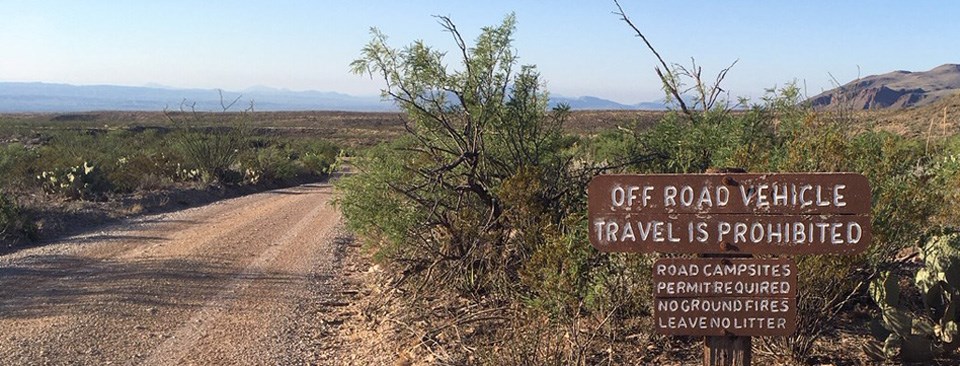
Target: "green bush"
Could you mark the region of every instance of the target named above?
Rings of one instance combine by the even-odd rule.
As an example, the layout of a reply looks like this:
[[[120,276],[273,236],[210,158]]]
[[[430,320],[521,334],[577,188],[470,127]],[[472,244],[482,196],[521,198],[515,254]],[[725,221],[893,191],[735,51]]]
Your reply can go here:
[[[18,144],[7,144],[5,145],[0,145],[0,173],[0,188],[13,189],[21,189],[28,186],[32,186],[34,182],[32,178],[36,175],[34,168],[39,158],[38,154],[34,151],[29,150]]]
[[[181,131],[177,133],[175,149],[185,160],[185,169],[197,169],[200,173],[200,180],[206,183],[222,182],[229,174],[230,168],[237,162],[242,150],[246,148],[245,136],[240,129],[230,129],[224,132]]]
[[[136,132],[122,130],[112,131],[87,131],[53,130],[48,143],[31,151],[36,157],[31,160],[22,160],[16,165],[20,167],[17,175],[29,173],[34,183],[38,183],[40,188],[49,193],[57,193],[72,199],[102,198],[106,194],[112,192],[130,192],[140,189],[156,189],[172,186],[180,174],[178,163],[182,160],[170,149],[168,136],[152,130]],[[84,165],[95,168],[90,173],[85,172]],[[71,174],[76,183],[69,182]],[[79,185],[75,187],[68,187],[73,184]]]
[[[408,182],[416,176],[404,166],[419,162],[396,153],[414,145],[411,137],[404,137],[395,141],[375,146],[363,152],[355,158],[354,164],[357,174],[345,176],[336,182],[336,187],[339,192],[336,203],[346,218],[346,224],[350,230],[367,239],[366,243],[376,250],[379,259],[404,257],[414,255],[415,250],[406,244],[424,245],[417,242],[409,242],[409,238],[418,232],[427,233],[428,228],[420,225],[426,222],[428,212],[414,204],[399,190],[391,188],[395,182]]]
[[[406,113],[410,137],[353,162],[360,172],[356,179],[345,179],[339,186],[344,193],[340,204],[352,227],[362,232],[379,234],[381,255],[412,266],[419,280],[439,281],[445,288],[469,297],[508,297],[527,291],[518,279],[525,263],[551,235],[561,235],[569,229],[563,219],[568,212],[582,206],[585,176],[577,174],[570,158],[575,140],[562,135],[562,124],[568,112],[564,107],[550,111],[536,70],[529,66],[518,66],[511,45],[515,20],[511,15],[499,26],[485,28],[472,47],[463,45],[462,70],[450,71],[445,67],[444,54],[419,42],[398,50],[387,45],[384,36],[374,30],[374,39],[364,48],[362,57],[353,64],[355,72],[381,75],[388,83],[383,95],[392,97]],[[457,38],[459,34],[449,19],[441,18],[441,24]]]
[[[189,171],[195,170],[199,172],[200,180],[204,183],[238,183],[244,173],[235,169],[237,161],[247,152],[251,145],[249,124],[252,107],[240,112],[230,112],[229,110],[239,99],[229,103],[223,100],[221,95],[221,104],[224,108],[219,112],[198,112],[194,110],[186,111],[182,108],[180,112],[165,111],[165,115],[177,130],[172,135],[173,149],[184,162],[182,169]]]
[[[331,174],[336,161],[336,156],[332,159],[327,156],[312,152],[307,152],[301,155],[299,160],[308,174],[319,176],[325,176]]]
[[[582,139],[563,134],[562,126],[568,112],[564,107],[549,110],[536,69],[526,66],[518,67],[510,44],[515,21],[511,15],[499,26],[485,28],[472,47],[463,46],[462,70],[450,71],[445,67],[444,54],[418,42],[399,50],[385,45],[385,37],[377,33],[354,66],[356,71],[381,75],[388,83],[383,95],[392,97],[406,113],[409,136],[374,148],[351,160],[358,173],[341,179],[336,186],[341,193],[337,201],[350,228],[365,238],[379,260],[403,274],[410,292],[429,298],[453,299],[464,298],[509,306],[523,304],[530,314],[550,314],[550,318],[564,324],[590,312],[609,312],[622,319],[643,305],[624,295],[644,291],[644,287],[632,287],[631,277],[636,260],[615,261],[591,248],[586,240],[585,187],[595,170],[595,164],[582,158]],[[449,20],[441,17],[441,24],[459,40],[459,34]],[[492,347],[514,347],[507,338]],[[541,352],[535,347],[520,352]],[[518,359],[541,359],[519,355]]]
[[[123,130],[58,128],[45,130],[41,133],[29,132],[39,143],[26,147],[18,143],[0,144],[0,172],[0,189],[19,193],[38,190],[67,199],[109,199],[112,194],[172,188],[182,183],[235,184],[249,183],[264,179],[281,181],[296,177],[321,177],[331,172],[341,149],[326,140],[295,137],[262,137],[262,146],[246,138],[247,134],[241,124],[231,121],[237,116],[215,117],[184,118],[170,130],[163,128],[138,128]]]
[[[321,140],[291,139],[287,140],[262,138],[257,140],[243,156],[239,157],[237,170],[243,172],[244,178],[247,183],[277,182],[289,181],[296,178],[315,177],[324,177],[331,173],[340,151],[334,144]]]
[[[303,139],[291,140],[289,146],[292,155],[297,161],[303,171],[301,174],[318,176],[321,177],[329,175],[333,170],[341,153],[341,149],[334,144],[327,141],[313,139],[307,140]]]
[[[178,165],[174,158],[163,152],[153,152],[145,151],[128,156],[120,157],[115,161],[108,174],[108,178],[117,192],[133,192],[139,190],[154,190],[171,186],[178,180]]]
[[[281,149],[275,148],[265,148],[256,150],[256,155],[254,163],[254,168],[261,172],[263,179],[270,181],[282,181],[291,179],[297,176],[300,171],[294,161],[290,157],[289,153]]]
[[[21,240],[33,240],[36,236],[36,227],[31,219],[18,204],[5,193],[0,190],[0,243],[12,245]]]

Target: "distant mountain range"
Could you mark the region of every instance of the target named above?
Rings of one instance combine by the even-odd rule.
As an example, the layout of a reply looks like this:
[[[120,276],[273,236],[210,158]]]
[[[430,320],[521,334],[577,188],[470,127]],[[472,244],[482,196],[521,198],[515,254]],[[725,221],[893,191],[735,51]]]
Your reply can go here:
[[[135,111],[157,111],[165,109],[178,110],[182,102],[195,103],[198,111],[221,110],[220,95],[216,89],[180,89],[154,86],[142,87],[103,85],[78,86],[64,84],[0,82],[0,112],[70,112],[108,110]],[[269,111],[310,110],[383,111],[395,109],[391,104],[382,102],[378,96],[360,97],[331,92],[304,91],[299,92],[261,87],[257,87],[241,92],[223,92],[224,102],[229,103],[240,96],[239,102],[230,110],[244,110],[252,101],[256,110]]]
[[[960,64],[945,64],[924,72],[896,71],[880,75],[872,75],[824,92],[810,99],[813,108],[825,108],[840,105],[857,109],[899,109],[927,105],[946,97],[960,93]]]
[[[586,96],[574,98],[559,96],[551,96],[550,105],[555,106],[561,103],[568,104],[573,110],[666,110],[669,106],[663,102],[645,102],[629,105],[591,96]]]
[[[219,92],[215,89],[178,89],[155,84],[139,87],[108,85],[92,85],[80,86],[64,84],[29,82],[0,82],[0,113],[21,112],[76,112],[109,110],[132,111],[157,111],[165,109],[178,110],[183,102],[196,103],[195,108],[199,111],[215,111],[221,109]],[[333,92],[307,91],[294,91],[259,86],[240,91],[223,91],[225,103],[231,102],[239,96],[240,100],[231,110],[243,110],[252,102],[257,111],[330,110],[347,111],[394,111],[397,107],[393,103],[380,100],[380,96],[355,96]],[[567,103],[572,109],[623,110],[666,110],[665,103],[651,102],[628,105],[600,98],[587,96],[574,98],[553,95],[549,104]]]

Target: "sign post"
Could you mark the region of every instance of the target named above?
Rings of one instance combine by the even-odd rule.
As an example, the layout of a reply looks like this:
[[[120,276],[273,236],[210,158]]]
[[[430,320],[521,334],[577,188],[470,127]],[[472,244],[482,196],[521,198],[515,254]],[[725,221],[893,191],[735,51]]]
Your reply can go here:
[[[591,244],[600,251],[619,252],[698,254],[701,258],[663,258],[656,261],[653,268],[655,329],[660,334],[705,336],[704,365],[750,365],[752,336],[786,336],[795,332],[797,315],[797,266],[793,259],[772,256],[815,254],[856,254],[864,251],[872,240],[869,214],[871,199],[869,183],[863,175],[847,173],[787,173],[767,174],[722,173],[718,174],[604,175],[595,177],[588,186],[590,235]],[[752,255],[765,255],[771,258],[751,258]]]

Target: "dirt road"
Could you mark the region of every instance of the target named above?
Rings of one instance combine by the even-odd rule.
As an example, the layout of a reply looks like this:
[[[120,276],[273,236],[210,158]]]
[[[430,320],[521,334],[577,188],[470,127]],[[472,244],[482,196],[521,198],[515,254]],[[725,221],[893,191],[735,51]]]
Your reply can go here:
[[[323,323],[338,306],[335,295],[346,289],[336,281],[343,252],[350,242],[342,229],[340,213],[329,204],[333,190],[329,184],[313,184],[250,195],[173,213],[147,217],[126,224],[0,257],[0,365],[76,364],[81,365],[121,365],[330,364],[332,360],[324,360]]]

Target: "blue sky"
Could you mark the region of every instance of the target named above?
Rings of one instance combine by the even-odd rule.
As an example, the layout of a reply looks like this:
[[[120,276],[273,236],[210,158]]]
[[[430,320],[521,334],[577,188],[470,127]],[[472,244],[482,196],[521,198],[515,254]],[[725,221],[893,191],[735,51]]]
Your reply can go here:
[[[238,90],[257,85],[302,90],[337,91],[357,95],[375,95],[381,86],[378,81],[350,74],[348,64],[369,39],[369,27],[378,26],[398,48],[419,38],[444,50],[454,45],[430,15],[451,16],[468,39],[476,36],[481,26],[497,24],[506,13],[515,12],[519,23],[514,42],[522,63],[537,65],[551,93],[568,96],[592,95],[627,103],[655,100],[662,97],[653,69],[657,61],[614,14],[612,1],[228,1],[34,1],[0,0],[0,81],[36,81],[78,84],[160,85]],[[829,73],[843,82],[862,76],[901,69],[921,72],[945,63],[960,63],[960,2],[946,1],[622,1],[626,11],[668,61],[688,63],[691,56],[711,75],[738,58],[739,62],[728,76],[726,87],[735,96],[759,96],[763,89],[797,79],[811,96],[831,87]]]

